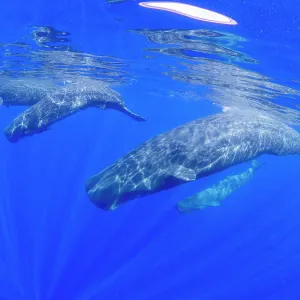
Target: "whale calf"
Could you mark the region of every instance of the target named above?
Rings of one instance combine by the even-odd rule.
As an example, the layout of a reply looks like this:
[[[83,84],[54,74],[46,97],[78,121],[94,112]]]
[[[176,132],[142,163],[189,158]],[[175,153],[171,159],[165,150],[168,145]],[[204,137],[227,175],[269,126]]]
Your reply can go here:
[[[223,170],[229,167],[258,157],[263,154],[282,155],[300,154],[300,134],[288,126],[282,123],[267,117],[237,113],[222,113],[193,121],[161,134],[147,141],[101,172],[86,181],[86,190],[90,199],[99,207],[106,210],[112,210],[127,201],[171,188]]]
[[[40,84],[26,81],[18,81],[10,83],[6,85],[0,85],[0,95],[3,105],[9,106],[12,105],[29,105],[30,107],[14,119],[12,123],[4,129],[4,133],[7,139],[12,142],[16,142],[21,138],[45,131],[53,124],[79,111],[90,107],[94,107],[104,109],[112,109],[120,111],[137,121],[145,121],[145,119],[129,110],[126,106],[119,93],[113,90],[105,84],[101,82],[93,80],[86,80],[82,79],[74,83],[70,83],[63,86],[56,86],[46,81],[41,80]]]
[[[228,176],[224,179],[210,187],[187,198],[177,203],[177,208],[180,212],[185,213],[203,209],[210,206],[219,206],[221,201],[222,201],[232,194],[234,192],[249,182],[252,178],[256,170],[263,166],[256,161],[254,159],[252,162],[252,166],[245,171],[239,174]]]

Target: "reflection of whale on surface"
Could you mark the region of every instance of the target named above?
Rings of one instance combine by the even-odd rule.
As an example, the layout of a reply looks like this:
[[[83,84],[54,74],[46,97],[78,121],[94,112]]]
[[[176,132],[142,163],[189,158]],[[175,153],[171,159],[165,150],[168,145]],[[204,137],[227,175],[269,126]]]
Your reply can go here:
[[[263,154],[283,155],[300,154],[300,134],[284,124],[266,117],[236,114],[219,114],[196,120],[159,135],[147,141],[98,174],[89,179],[86,184],[86,189],[89,196],[96,205],[104,209],[112,209],[129,200],[171,188],[179,185],[225,169],[233,165],[253,159]]]
[[[209,206],[219,206],[221,201],[246,184],[251,180],[253,176],[255,171],[261,166],[256,160],[252,161],[252,166],[245,171],[239,174],[235,175],[228,176],[224,179],[218,183],[181,201],[177,203],[177,207],[179,211],[184,213],[193,211],[203,209]]]
[[[103,83],[98,81],[85,79],[81,79],[74,83],[69,83],[63,86],[54,85],[51,82],[42,80],[34,82],[32,80],[28,81],[11,81],[1,85],[0,82],[0,95],[3,105],[9,106],[12,105],[33,105],[14,119],[14,120],[5,130],[5,135],[7,139],[13,142],[21,138],[45,131],[51,125],[60,120],[81,110],[91,107],[95,107],[105,109],[113,109],[118,110],[128,115],[132,118],[138,121],[144,121],[144,119],[128,110],[125,105],[119,93],[111,89]]]
[[[32,37],[36,42],[39,46],[44,46],[49,47],[53,49],[59,48],[62,49],[66,49],[69,47],[65,44],[71,42],[71,40],[66,36],[70,36],[70,33],[65,31],[61,31],[54,28],[50,26],[32,26],[35,30],[31,33]],[[60,45],[55,45],[55,43],[63,43]]]

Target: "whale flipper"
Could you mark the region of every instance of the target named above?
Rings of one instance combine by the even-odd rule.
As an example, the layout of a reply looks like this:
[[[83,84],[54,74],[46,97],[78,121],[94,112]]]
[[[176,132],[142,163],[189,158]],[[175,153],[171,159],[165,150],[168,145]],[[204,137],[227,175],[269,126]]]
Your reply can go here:
[[[123,112],[129,116],[133,119],[139,122],[145,122],[146,120],[146,119],[140,116],[139,115],[132,112],[126,107],[123,107],[122,109],[122,113]]]
[[[181,165],[174,165],[168,170],[171,176],[176,178],[180,180],[187,181],[192,181],[196,179],[196,173],[191,169],[185,167]]]
[[[216,206],[214,207],[219,206],[220,206],[220,202],[218,201],[212,201],[211,204],[211,206]]]

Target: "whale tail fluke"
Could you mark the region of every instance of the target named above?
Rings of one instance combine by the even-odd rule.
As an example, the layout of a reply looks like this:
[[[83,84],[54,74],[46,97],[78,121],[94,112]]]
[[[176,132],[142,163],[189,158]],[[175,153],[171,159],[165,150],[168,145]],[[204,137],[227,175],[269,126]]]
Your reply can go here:
[[[145,122],[146,120],[146,119],[137,114],[134,113],[130,111],[127,107],[123,107],[122,112],[123,112],[133,119],[139,122]]]

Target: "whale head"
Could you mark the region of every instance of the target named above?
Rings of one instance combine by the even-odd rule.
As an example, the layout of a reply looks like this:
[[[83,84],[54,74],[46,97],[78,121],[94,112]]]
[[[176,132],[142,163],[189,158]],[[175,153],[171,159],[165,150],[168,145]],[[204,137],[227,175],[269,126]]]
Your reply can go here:
[[[167,162],[166,159],[159,157],[160,150],[165,151],[164,149],[158,149],[157,155],[151,157],[147,143],[130,152],[125,156],[99,173],[87,180],[86,185],[86,192],[91,200],[96,206],[106,210],[113,210],[122,204],[134,199],[146,196],[155,193],[164,189],[168,189],[180,184],[191,181],[196,180],[196,173],[191,169],[179,164]]]
[[[128,167],[127,169],[125,164],[116,164],[111,166],[94,176],[87,180],[86,185],[86,190],[91,201],[98,207],[105,210],[112,210],[116,209],[119,205],[132,199],[138,196],[142,185],[138,186],[138,184],[136,184],[135,177]]]

